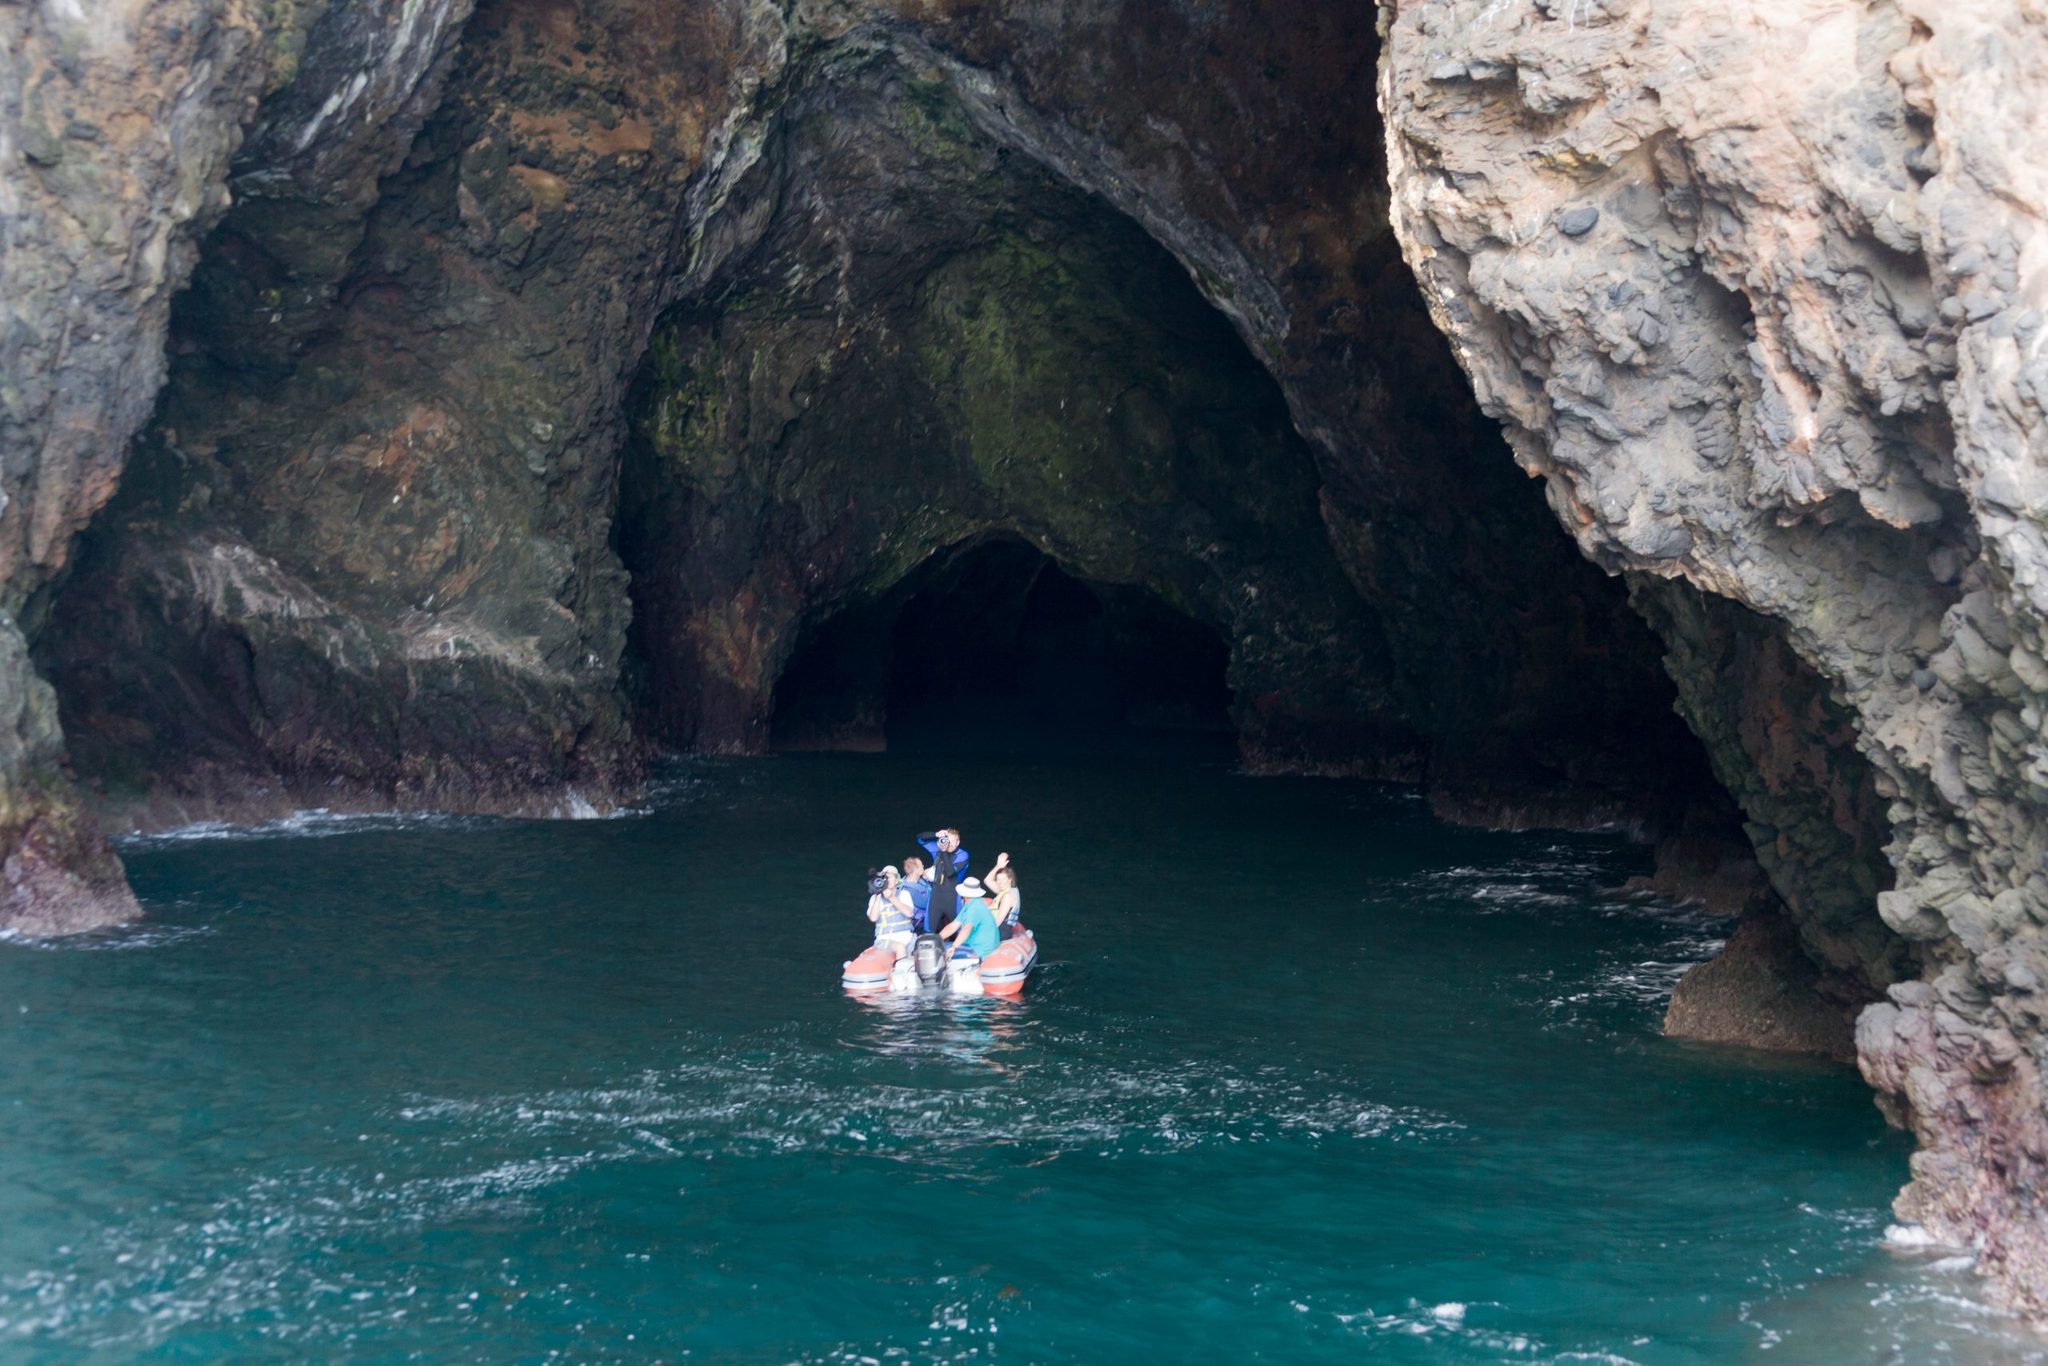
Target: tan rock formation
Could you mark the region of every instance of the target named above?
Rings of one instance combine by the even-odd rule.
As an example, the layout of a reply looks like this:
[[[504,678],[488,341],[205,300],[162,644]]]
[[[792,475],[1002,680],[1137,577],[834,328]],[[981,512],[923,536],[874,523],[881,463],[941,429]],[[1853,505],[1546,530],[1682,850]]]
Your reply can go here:
[[[2024,5],[1994,3],[1696,5],[1674,0],[1456,0],[1387,6],[1383,84],[1396,231],[1476,390],[1583,549],[1597,561],[1730,598],[1771,619],[1847,711],[1888,807],[1896,885],[1876,898],[1886,923],[1915,944],[1922,971],[1863,1014],[1857,1035],[1863,1071],[1922,1140],[1900,1213],[1981,1254],[1981,1264],[2019,1307],[2048,1310],[2048,1223],[2039,1203],[2048,1125],[2039,1078],[2048,886],[2044,496],[2042,253],[2048,28]]]

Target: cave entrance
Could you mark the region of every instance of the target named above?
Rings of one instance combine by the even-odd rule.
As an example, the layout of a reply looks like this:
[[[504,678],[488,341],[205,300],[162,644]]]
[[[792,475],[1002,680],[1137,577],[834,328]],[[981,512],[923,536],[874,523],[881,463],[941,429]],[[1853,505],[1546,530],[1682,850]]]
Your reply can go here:
[[[978,748],[1087,748],[1167,732],[1233,734],[1228,646],[1220,633],[1142,588],[1088,581],[1066,572],[1051,557],[1017,537],[992,536],[931,557],[881,600],[844,607],[803,633],[774,690],[770,745],[783,750],[914,748],[943,736],[950,746],[967,736]]]

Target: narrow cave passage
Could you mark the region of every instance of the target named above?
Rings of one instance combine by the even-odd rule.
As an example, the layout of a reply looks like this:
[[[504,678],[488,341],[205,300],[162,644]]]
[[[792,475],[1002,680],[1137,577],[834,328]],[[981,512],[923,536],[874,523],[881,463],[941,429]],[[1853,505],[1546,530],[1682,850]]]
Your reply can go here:
[[[1272,765],[1378,770],[1407,763],[1417,746],[1380,616],[1331,539],[1321,472],[1275,377],[1169,251],[1110,206],[1021,167],[977,174],[912,217],[861,179],[816,187],[828,210],[780,217],[725,285],[663,319],[638,378],[621,474],[616,544],[634,602],[628,649],[640,725],[657,744],[716,752],[879,747],[919,713],[1004,710],[1018,725],[1099,731],[1143,725],[1230,731]],[[915,667],[917,621],[944,618],[955,657]],[[879,138],[929,134],[898,127],[917,107],[889,101],[872,112]],[[856,251],[842,270],[842,242],[886,242],[890,252]],[[830,161],[833,178],[863,170]]]
[[[1185,731],[1230,734],[1229,648],[1220,633],[1145,590],[1082,580],[1018,537],[991,536],[942,551],[924,563],[883,600],[845,608],[803,633],[774,690],[770,745],[781,750],[917,748],[935,737],[971,737],[983,748],[1094,748],[1131,740],[1136,732]]]

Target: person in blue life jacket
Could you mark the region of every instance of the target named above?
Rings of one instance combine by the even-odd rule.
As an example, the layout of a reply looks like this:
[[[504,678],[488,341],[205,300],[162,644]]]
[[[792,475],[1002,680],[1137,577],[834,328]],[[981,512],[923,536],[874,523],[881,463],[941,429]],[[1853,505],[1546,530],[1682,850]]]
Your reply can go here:
[[[874,943],[900,958],[909,953],[916,934],[913,902],[893,865],[870,873],[866,914],[874,926]]]
[[[932,932],[943,932],[955,917],[958,909],[957,885],[969,866],[969,853],[962,847],[959,830],[951,828],[942,828],[919,835],[917,842],[931,855],[928,929]]]
[[[930,873],[923,859],[917,856],[909,856],[904,859],[902,874],[902,889],[912,900],[916,933],[929,933],[929,922],[928,918],[931,890]]]
[[[986,890],[977,878],[969,877],[958,885],[960,906],[958,916],[941,934],[942,938],[955,941],[953,958],[985,957],[997,947],[1001,938]]]

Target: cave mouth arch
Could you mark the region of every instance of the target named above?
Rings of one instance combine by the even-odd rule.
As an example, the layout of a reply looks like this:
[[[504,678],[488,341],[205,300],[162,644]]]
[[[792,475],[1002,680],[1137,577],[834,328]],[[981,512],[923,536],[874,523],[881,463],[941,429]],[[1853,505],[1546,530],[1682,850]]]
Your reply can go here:
[[[1325,521],[1324,480],[1278,380],[1177,258],[1124,213],[1027,165],[958,157],[905,204],[872,183],[875,166],[804,150],[809,123],[793,126],[781,204],[785,206],[712,292],[673,307],[658,324],[636,383],[621,471],[616,546],[632,594],[628,681],[641,730],[658,745],[736,755],[785,748],[876,748],[886,722],[940,703],[905,669],[892,684],[884,655],[911,598],[940,590],[1005,595],[1095,646],[1062,660],[1031,630],[1005,628],[997,672],[1062,680],[979,701],[1042,729],[1051,699],[1067,701],[1069,728],[1122,729],[1132,718],[1232,731],[1245,751],[1279,766],[1368,766],[1413,752],[1413,736],[1394,695],[1383,623],[1343,564]],[[878,147],[934,136],[913,103],[848,98],[833,127],[863,120]],[[1145,680],[1144,649],[1173,664]]]
[[[1070,573],[1053,557],[1014,533],[994,532],[947,547],[928,558],[881,598],[847,604],[801,630],[772,691],[769,748],[782,751],[918,749],[938,735],[970,737],[982,750],[1100,749],[1167,732],[1234,736],[1229,644],[1221,632],[1144,588],[1089,580]]]

